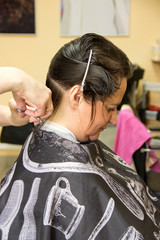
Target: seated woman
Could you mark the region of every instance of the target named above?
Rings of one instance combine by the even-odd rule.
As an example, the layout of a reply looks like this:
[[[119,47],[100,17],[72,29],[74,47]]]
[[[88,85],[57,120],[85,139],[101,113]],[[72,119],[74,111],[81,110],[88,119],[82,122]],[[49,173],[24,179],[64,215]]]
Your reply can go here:
[[[132,239],[160,239],[160,219],[159,202],[139,177],[124,161],[98,140],[100,132],[107,128],[108,123],[116,123],[117,106],[121,101],[125,91],[128,77],[132,74],[131,64],[126,55],[112,43],[101,36],[94,34],[85,34],[62,47],[52,59],[48,72],[46,85],[52,90],[54,110],[53,115],[43,124],[36,127],[27,140],[16,162],[1,184],[0,195],[0,235],[1,239],[58,240],[68,239],[75,240],[89,240],[98,239],[103,240]]]

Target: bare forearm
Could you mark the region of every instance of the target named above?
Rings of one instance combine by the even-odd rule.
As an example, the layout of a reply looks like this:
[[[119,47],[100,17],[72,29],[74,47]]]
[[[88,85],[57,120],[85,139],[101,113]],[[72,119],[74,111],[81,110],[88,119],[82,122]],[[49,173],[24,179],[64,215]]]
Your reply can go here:
[[[0,94],[10,91],[15,91],[16,89],[21,87],[22,81],[23,80],[25,75],[28,76],[22,70],[12,67],[0,67]],[[21,77],[23,74],[23,78]]]

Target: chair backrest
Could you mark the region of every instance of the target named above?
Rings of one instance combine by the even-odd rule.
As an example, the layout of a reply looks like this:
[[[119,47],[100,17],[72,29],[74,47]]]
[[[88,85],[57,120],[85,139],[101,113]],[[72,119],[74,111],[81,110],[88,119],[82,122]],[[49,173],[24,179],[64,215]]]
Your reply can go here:
[[[2,128],[0,140],[2,144],[3,143],[18,144],[23,145],[26,139],[31,132],[33,128],[33,125],[30,123],[27,124],[23,126],[6,126]]]

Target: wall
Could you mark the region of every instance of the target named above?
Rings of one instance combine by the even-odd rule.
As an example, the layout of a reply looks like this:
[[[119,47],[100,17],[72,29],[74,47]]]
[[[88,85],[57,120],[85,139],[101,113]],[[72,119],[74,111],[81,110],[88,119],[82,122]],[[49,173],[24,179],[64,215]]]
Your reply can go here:
[[[59,0],[38,0],[36,3],[36,35],[4,35],[0,34],[0,66],[13,66],[21,68],[38,80],[44,83],[49,63],[52,57],[63,44],[73,39],[69,37],[60,37],[59,30]],[[145,69],[144,79],[148,81],[160,82],[160,64],[151,62],[150,58],[151,46],[155,43],[156,39],[160,37],[159,27],[160,17],[160,0],[131,0],[131,4],[130,9],[131,9],[130,22],[130,35],[127,37],[110,37],[109,39],[124,51],[128,55],[132,62],[138,63],[142,67]],[[10,94],[0,95],[0,102],[7,105],[7,99],[11,96]],[[159,95],[154,94],[151,100],[153,104],[158,104]]]

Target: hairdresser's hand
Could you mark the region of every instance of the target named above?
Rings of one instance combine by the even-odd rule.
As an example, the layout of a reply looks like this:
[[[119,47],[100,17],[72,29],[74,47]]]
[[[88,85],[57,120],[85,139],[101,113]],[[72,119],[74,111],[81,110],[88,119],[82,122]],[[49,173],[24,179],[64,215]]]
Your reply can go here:
[[[11,67],[0,67],[0,94],[2,94],[6,92],[12,92],[14,100],[15,100],[16,104],[16,109],[17,107],[20,111],[24,111],[24,113],[19,113],[17,114],[21,117],[19,118],[23,118],[27,115],[32,117],[31,121],[37,121],[37,117],[44,119],[48,118],[52,113],[53,110],[51,96],[51,92],[47,87],[35,80],[29,75],[22,70],[17,68]],[[7,118],[2,118],[6,121],[0,121],[0,124],[4,126],[8,124]],[[6,115],[7,117],[9,112],[10,114],[10,110],[8,107],[8,112],[6,109]],[[27,110],[27,106],[32,107],[32,110]],[[0,112],[0,119],[2,114],[1,113],[3,112]]]
[[[5,116],[9,115],[8,116],[8,119],[4,122],[7,123],[8,120],[8,124],[5,124],[6,125],[21,126],[26,124],[30,121],[29,120],[30,117],[26,115],[21,118],[20,118],[19,114],[16,109],[17,109],[17,105],[14,99],[12,99],[14,98],[10,99],[9,104],[9,109],[7,106],[3,106],[7,109],[5,110],[6,114],[7,112],[9,113],[4,115],[7,115]]]
[[[17,108],[21,110],[26,110],[25,113],[18,113],[21,118],[25,117],[26,115],[31,116],[30,121],[38,123],[37,118],[38,117],[42,119],[46,119],[47,118],[52,114],[53,110],[53,106],[51,98],[51,91],[47,87],[35,80],[30,76],[26,74],[24,79],[24,71],[23,74],[23,78],[20,77],[18,81],[12,90],[13,96],[15,101],[17,105]],[[32,107],[29,109],[27,109],[27,106]]]

